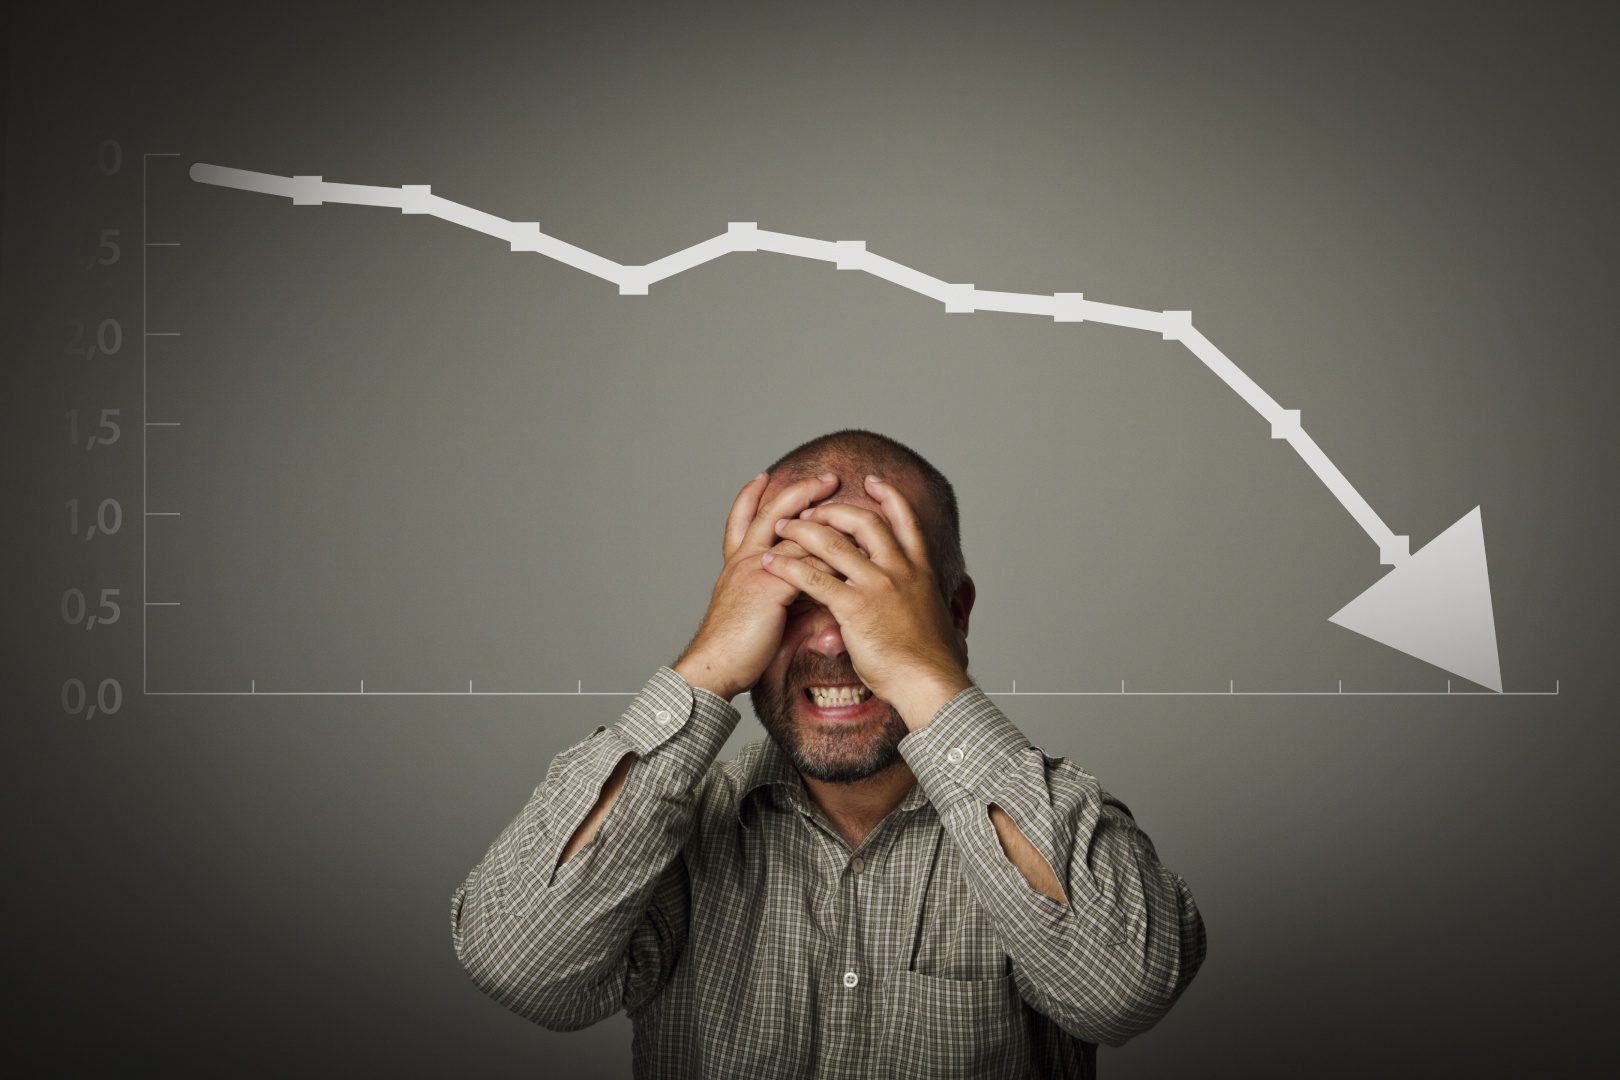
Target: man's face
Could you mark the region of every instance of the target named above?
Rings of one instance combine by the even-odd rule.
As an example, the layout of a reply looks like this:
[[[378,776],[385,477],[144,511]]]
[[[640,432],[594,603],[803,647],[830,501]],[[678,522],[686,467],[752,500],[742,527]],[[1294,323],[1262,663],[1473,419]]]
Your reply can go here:
[[[861,685],[844,645],[837,622],[825,606],[802,592],[789,609],[780,649],[750,692],[751,705],[768,733],[778,743],[801,773],[819,780],[834,782],[861,780],[884,769],[899,759],[898,743],[910,730],[892,705],[872,697],[855,706],[818,706],[807,692],[810,687]],[[844,502],[870,509],[882,516],[880,505],[865,492],[864,471],[853,475],[840,475],[840,485],[830,496],[815,503]],[[920,517],[932,512],[919,479],[903,473],[886,477],[897,486]],[[773,475],[761,499],[762,503],[792,479]]]

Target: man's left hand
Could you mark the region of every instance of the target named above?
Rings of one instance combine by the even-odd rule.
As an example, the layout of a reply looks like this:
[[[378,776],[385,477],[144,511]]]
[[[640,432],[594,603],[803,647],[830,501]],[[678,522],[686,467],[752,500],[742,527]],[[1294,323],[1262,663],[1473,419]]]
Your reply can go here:
[[[844,576],[843,582],[798,557],[764,555],[766,569],[785,579],[828,608],[836,620],[857,676],[881,699],[896,707],[912,729],[926,725],[940,705],[972,684],[965,671],[967,658],[965,641],[940,593],[916,515],[896,486],[869,476],[865,488],[879,503],[883,513],[845,503],[824,503],[777,522],[776,533],[794,541]]]

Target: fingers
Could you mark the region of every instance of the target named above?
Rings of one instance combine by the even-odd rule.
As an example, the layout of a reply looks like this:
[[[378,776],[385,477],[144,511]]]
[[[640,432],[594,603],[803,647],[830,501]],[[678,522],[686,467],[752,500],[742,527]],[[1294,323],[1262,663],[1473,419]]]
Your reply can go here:
[[[795,541],[782,539],[770,549],[773,555],[802,559],[823,572],[836,577],[838,572],[824,561],[809,553]],[[788,608],[788,616],[792,618],[814,606],[816,602],[814,598],[795,587],[795,595]],[[783,579],[779,579],[791,587],[791,583]]]
[[[864,481],[866,489],[880,504],[884,516],[892,526],[892,531],[908,558],[918,567],[929,567],[927,547],[918,519],[912,508],[897,487],[875,476],[868,476]]]
[[[837,616],[844,611],[848,598],[855,592],[853,586],[809,564],[806,559],[791,557],[777,557],[771,552],[761,556],[762,563],[767,571],[797,587],[813,599],[824,605]]]
[[[837,487],[836,475],[823,474],[831,479],[811,477],[786,485],[762,505],[747,528],[739,550],[750,554],[763,552],[776,541],[774,522],[783,517],[794,517],[816,499],[824,497]]]
[[[759,497],[768,483],[768,474],[763,472],[750,480],[742,489],[734,500],[728,519],[723,540],[723,557],[728,560],[742,543],[748,525],[758,510]]]
[[[801,558],[805,559],[818,569],[831,575],[837,575],[838,571],[821,559],[812,554],[795,541],[786,539],[781,539],[771,548],[772,552],[778,555]]]
[[[794,541],[782,539],[769,549],[774,561],[791,561],[807,563],[818,571],[836,579],[838,572],[828,564],[807,551]],[[761,570],[767,578],[772,578],[787,590],[782,602],[787,605],[789,617],[793,618],[815,603],[814,598],[805,593],[790,581],[778,575],[770,575],[767,567],[762,567],[757,560],[752,564]]]
[[[896,568],[896,564],[908,559],[886,521],[877,511],[847,503],[826,503],[800,512],[799,519],[823,527],[800,530],[792,526],[779,534],[800,539],[806,546],[818,552],[823,550],[811,539],[819,534],[836,550],[836,538],[841,534],[849,534],[867,554],[855,553],[883,568]]]
[[[887,573],[880,569],[863,553],[850,536],[825,524],[797,518],[781,519],[777,524],[777,532],[784,537],[794,539],[807,551],[820,557],[849,582],[863,585],[871,581],[874,575]]]

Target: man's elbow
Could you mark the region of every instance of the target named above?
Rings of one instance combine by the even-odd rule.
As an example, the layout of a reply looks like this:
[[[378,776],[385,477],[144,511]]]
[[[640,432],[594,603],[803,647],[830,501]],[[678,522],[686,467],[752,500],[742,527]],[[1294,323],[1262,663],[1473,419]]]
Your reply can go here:
[[[1187,983],[1175,973],[1149,969],[1138,979],[1121,979],[1102,987],[1094,987],[1085,1000],[1052,1016],[1070,1035],[1091,1042],[1117,1048],[1156,1025],[1167,1013]]]
[[[457,959],[475,986],[486,996],[537,1025],[552,1031],[579,1031],[613,1014],[621,1006],[616,994],[611,992],[611,981],[591,980],[591,972],[560,970],[563,965],[535,961],[535,957],[509,947],[514,938],[510,926],[495,928],[461,919],[463,891],[458,889],[453,905],[451,942]]]
[[[476,954],[458,954],[464,969],[480,991],[504,1007],[545,1029],[560,1032],[577,1031],[591,1026],[618,1011],[620,1004],[603,984],[585,985],[577,978],[544,979],[534,972],[515,965],[494,964]]]
[[[1116,945],[1113,960],[1087,978],[1083,994],[1050,1014],[1073,1037],[1116,1048],[1153,1027],[1166,1015],[1195,976],[1205,957],[1206,941],[1203,923],[1195,908],[1189,905],[1180,915],[1174,933],[1153,933],[1147,926]]]
[[[1207,950],[1206,934],[1201,917],[1187,895],[1187,904],[1180,911],[1175,933],[1163,935],[1144,934],[1140,952],[1131,968],[1133,977],[1118,980],[1115,990],[1105,1001],[1110,1038],[1102,1040],[1106,1045],[1118,1046],[1151,1028],[1168,1013],[1202,966]]]

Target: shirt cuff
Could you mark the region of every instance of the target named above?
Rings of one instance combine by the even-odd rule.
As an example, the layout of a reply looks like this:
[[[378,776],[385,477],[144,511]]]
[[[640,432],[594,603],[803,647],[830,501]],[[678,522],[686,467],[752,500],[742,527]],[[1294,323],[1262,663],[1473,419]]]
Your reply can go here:
[[[712,745],[711,759],[721,748],[740,718],[740,712],[724,699],[709,691],[692,687],[669,666],[660,666],[612,726],[637,754],[648,755],[681,731],[688,731],[688,741],[695,741],[700,752]]]
[[[973,793],[990,802],[996,779],[1018,759],[1020,753],[1034,745],[976,684],[965,688],[944,704],[928,724],[905,735],[898,744],[899,750],[928,796],[938,809]]]

